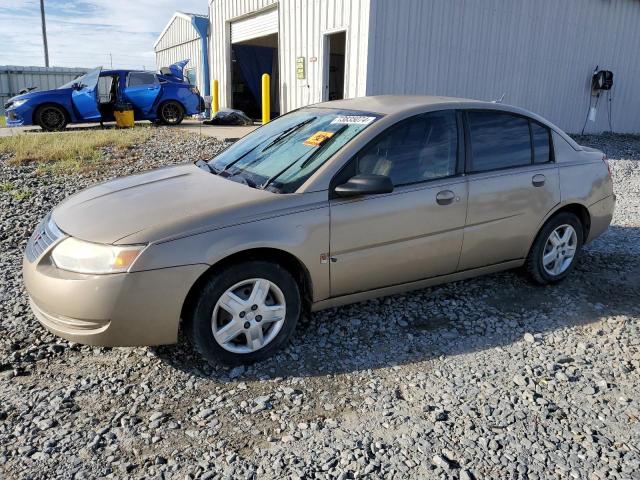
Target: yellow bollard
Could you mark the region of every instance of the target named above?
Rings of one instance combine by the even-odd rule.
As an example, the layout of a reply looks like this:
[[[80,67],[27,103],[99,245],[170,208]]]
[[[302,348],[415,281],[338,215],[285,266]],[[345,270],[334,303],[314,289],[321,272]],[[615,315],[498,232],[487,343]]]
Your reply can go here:
[[[264,73],[262,77],[262,124],[264,125],[270,121],[270,78],[269,74]]]
[[[219,112],[219,84],[218,80],[214,80],[213,82],[212,89],[212,117]]]

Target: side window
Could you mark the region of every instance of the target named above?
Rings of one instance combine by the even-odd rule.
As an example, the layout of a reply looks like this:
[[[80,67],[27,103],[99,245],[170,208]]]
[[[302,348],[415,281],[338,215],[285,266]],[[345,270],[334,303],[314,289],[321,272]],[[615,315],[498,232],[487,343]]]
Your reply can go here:
[[[196,69],[194,68],[190,68],[185,71],[185,76],[187,79],[190,85],[196,85],[197,83]]]
[[[391,127],[366,146],[356,157],[356,173],[361,174],[375,174],[389,176],[395,186],[403,185],[450,176],[456,173],[458,141],[456,114],[453,109],[419,115],[405,120]]]
[[[98,83],[98,94],[100,103],[109,103],[111,100],[111,96],[114,77],[112,76],[100,76]]]
[[[127,82],[127,86],[132,87],[146,85],[152,85],[158,82],[157,81],[155,74],[147,72],[132,72],[128,74]]]
[[[538,164],[550,162],[552,158],[551,154],[550,131],[545,127],[533,121],[531,123],[531,130],[534,152],[534,163]]]
[[[467,115],[471,145],[471,171],[478,172],[511,167],[528,165],[532,162],[531,139],[529,128],[529,121],[525,118],[501,112],[473,111],[468,111]]]

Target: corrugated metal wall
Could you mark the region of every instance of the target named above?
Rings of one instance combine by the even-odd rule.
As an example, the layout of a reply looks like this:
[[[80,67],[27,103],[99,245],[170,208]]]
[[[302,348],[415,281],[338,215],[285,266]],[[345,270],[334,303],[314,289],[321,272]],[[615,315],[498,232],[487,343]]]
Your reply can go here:
[[[281,0],[280,19],[281,71],[283,107],[285,112],[305,105],[322,101],[323,88],[324,34],[339,31],[346,30],[345,75],[345,97],[365,96],[367,63],[369,14],[369,0]],[[296,57],[306,57],[306,80],[296,80]],[[308,59],[316,57],[316,61],[311,63]]]
[[[578,132],[582,129],[588,108],[591,74],[596,65],[614,71],[614,88],[611,95],[613,129],[619,132],[640,132],[640,3],[636,0],[428,0],[372,0],[367,94],[404,93],[447,95],[492,100],[506,93],[504,102],[535,111],[569,132]],[[608,130],[606,94],[599,100],[597,123],[587,123],[587,132]]]
[[[156,68],[159,69],[170,65],[181,60],[190,59],[185,69],[195,68],[198,88],[203,92],[202,61],[202,44],[197,32],[190,22],[178,16],[173,21],[154,49],[156,54]]]
[[[47,67],[13,66],[0,66],[0,112],[4,112],[4,105],[8,99],[18,94],[21,89],[36,86],[40,91],[56,88],[91,70],[82,68]]]
[[[219,88],[220,108],[231,107],[230,76],[231,61],[230,38],[230,20],[277,5],[277,0],[211,0],[209,6],[209,15],[211,23],[210,32],[210,55],[211,81],[219,80]]]
[[[368,46],[369,0],[282,0],[278,3],[274,0],[212,0],[210,4],[211,32],[211,78],[220,80],[220,106],[230,106],[229,78],[230,62],[230,22],[240,17],[277,5],[279,10],[279,52],[281,104],[283,113],[301,106],[321,101],[323,85],[322,67],[323,61],[323,35],[328,32],[346,30],[347,35],[346,54],[345,95],[349,97],[365,95],[367,54]],[[306,57],[306,77],[303,81],[296,78],[296,57]],[[310,58],[315,58],[316,62],[309,62]]]

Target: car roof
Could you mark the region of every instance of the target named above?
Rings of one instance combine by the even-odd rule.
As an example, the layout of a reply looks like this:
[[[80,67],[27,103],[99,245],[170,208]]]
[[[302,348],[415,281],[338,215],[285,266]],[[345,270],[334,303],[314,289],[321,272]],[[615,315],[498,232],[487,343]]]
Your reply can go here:
[[[436,109],[482,109],[502,111],[526,116],[550,128],[560,135],[577,151],[581,148],[576,142],[557,126],[539,115],[525,109],[507,104],[462,98],[442,96],[414,95],[381,95],[361,97],[324,102],[312,105],[307,108],[331,108],[369,112],[387,115],[391,120],[413,114],[422,110]]]
[[[360,110],[390,115],[419,107],[440,106],[448,105],[457,106],[472,104],[477,105],[487,104],[488,105],[495,105],[494,103],[462,98],[439,96],[417,95],[379,95],[340,100],[329,101],[313,105],[313,107],[324,108],[337,108],[351,110]]]
[[[115,69],[111,70],[102,70],[100,74],[103,75],[111,75],[123,73],[129,73],[133,72],[138,73],[145,73],[156,74],[156,72],[147,70],[127,69]]]

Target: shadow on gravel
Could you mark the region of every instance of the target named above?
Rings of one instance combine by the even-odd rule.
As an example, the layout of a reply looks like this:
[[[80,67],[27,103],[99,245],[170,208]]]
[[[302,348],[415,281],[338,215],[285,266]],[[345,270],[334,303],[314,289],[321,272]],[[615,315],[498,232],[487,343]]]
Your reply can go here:
[[[584,250],[574,271],[565,281],[557,285],[543,287],[532,284],[517,271],[506,272],[327,310],[313,314],[310,320],[299,326],[290,346],[285,351],[273,358],[243,370],[209,366],[194,353],[186,341],[182,340],[178,345],[154,348],[158,357],[172,367],[193,375],[217,381],[228,381],[240,376],[245,380],[292,376],[303,377],[325,376],[423,362],[435,357],[460,355],[509,345],[522,340],[524,333],[548,333],[561,329],[594,323],[604,317],[636,315],[640,314],[640,228],[611,227],[609,231]],[[429,369],[424,365],[418,365],[419,369]]]

